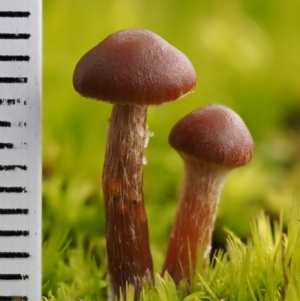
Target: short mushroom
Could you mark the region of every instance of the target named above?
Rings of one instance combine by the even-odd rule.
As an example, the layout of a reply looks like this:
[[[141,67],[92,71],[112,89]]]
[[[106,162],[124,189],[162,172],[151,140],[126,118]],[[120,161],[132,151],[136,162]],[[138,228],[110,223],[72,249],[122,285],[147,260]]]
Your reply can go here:
[[[102,181],[105,207],[108,271],[113,294],[118,297],[125,292],[126,284],[132,284],[135,288],[136,296],[138,296],[145,281],[152,282],[153,278],[152,258],[150,253],[148,227],[147,218],[144,206],[142,166],[144,145],[149,133],[146,126],[147,106],[152,105],[157,105],[180,98],[193,90],[196,83],[195,71],[191,63],[185,55],[155,34],[149,31],[141,29],[130,29],[117,32],[109,36],[85,54],[78,63],[74,72],[73,83],[75,90],[85,97],[106,101],[114,103],[110,120]]]
[[[177,285],[184,278],[190,283],[194,276],[200,243],[205,251],[205,258],[209,253],[219,197],[228,172],[237,167],[247,165],[253,156],[254,148],[252,137],[242,119],[233,110],[221,105],[211,104],[194,111],[183,118],[172,128],[169,137],[169,144],[182,156],[185,166],[185,176],[176,217],[173,226],[167,249],[166,257],[163,267],[162,273],[168,272]]]

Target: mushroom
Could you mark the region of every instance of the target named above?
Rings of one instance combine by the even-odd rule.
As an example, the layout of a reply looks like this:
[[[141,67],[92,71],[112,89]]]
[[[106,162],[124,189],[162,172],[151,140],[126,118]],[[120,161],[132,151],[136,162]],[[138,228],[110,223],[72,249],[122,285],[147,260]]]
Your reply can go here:
[[[234,168],[246,165],[250,162],[254,152],[254,147],[252,137],[242,119],[233,110],[221,105],[211,104],[194,111],[183,118],[172,128],[169,137],[169,143],[182,157],[185,167],[185,175],[180,197],[177,213],[168,244],[166,256],[162,271],[162,275],[167,271],[177,285],[184,278],[190,283],[194,276],[197,260],[197,253],[200,245],[205,249],[204,258],[210,253],[212,235],[220,193],[228,173]]]
[[[133,285],[137,297],[145,281],[152,283],[153,279],[153,268],[150,250],[147,218],[144,206],[142,166],[143,162],[143,151],[149,134],[146,124],[147,107],[178,99],[192,91],[196,84],[196,76],[193,66],[186,56],[157,35],[149,31],[141,29],[130,29],[117,32],[109,36],[85,54],[80,60],[75,68],[73,82],[75,90],[85,97],[107,101],[113,103],[112,113],[110,119],[102,181],[105,207],[108,271],[113,294],[119,298],[120,294],[124,294],[127,284]]]

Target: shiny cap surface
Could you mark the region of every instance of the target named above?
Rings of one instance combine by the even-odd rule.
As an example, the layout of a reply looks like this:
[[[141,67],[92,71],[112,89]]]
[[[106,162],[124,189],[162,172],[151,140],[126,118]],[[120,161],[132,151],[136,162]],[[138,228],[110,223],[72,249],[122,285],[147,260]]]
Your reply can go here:
[[[249,163],[254,153],[254,146],[252,138],[245,124],[239,115],[230,109],[224,106],[215,104],[211,104],[194,111],[183,118],[172,128],[169,137],[169,143],[175,149],[184,157],[207,161],[229,167],[236,167],[243,166]]]
[[[193,91],[196,84],[196,76],[195,71],[190,61],[184,54],[157,35],[149,31],[141,29],[130,29],[117,32],[109,36],[85,54],[80,60],[76,66],[73,78],[73,83],[75,90],[85,97],[108,101],[113,103],[130,104],[158,105],[170,101],[176,100]]]

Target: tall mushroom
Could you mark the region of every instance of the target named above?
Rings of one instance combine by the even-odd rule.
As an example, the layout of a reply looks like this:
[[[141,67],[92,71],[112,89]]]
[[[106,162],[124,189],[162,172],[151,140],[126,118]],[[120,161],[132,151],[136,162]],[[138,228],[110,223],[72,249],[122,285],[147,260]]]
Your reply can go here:
[[[147,219],[144,204],[142,180],[142,165],[145,140],[149,134],[146,127],[147,105],[157,105],[180,98],[193,90],[196,83],[195,71],[191,63],[185,55],[152,32],[140,29],[130,29],[117,32],[109,36],[85,54],[78,63],[74,72],[73,84],[76,91],[86,97],[114,103],[110,120],[102,181],[105,207],[108,270],[112,289],[115,296],[120,297],[124,292],[127,284],[134,285],[137,297],[145,280],[152,283],[153,273],[152,260],[150,251]]]
[[[251,135],[243,121],[234,111],[222,105],[212,104],[201,108],[189,114],[179,121],[172,129],[169,136],[169,144],[182,156],[185,166],[185,176],[176,217],[172,229],[162,273],[167,271],[177,284],[185,277],[190,283],[195,271],[199,243],[206,249],[205,256],[209,253],[219,197],[228,172],[237,167],[243,166],[249,163],[254,153],[254,147]]]

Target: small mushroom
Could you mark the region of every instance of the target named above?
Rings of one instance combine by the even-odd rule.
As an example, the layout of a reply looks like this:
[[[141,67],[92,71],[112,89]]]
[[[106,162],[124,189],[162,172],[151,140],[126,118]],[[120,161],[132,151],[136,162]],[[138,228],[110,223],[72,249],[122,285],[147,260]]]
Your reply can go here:
[[[163,266],[162,273],[168,272],[177,284],[185,277],[190,284],[195,272],[198,248],[200,244],[205,248],[205,257],[209,254],[219,198],[224,183],[227,175],[234,168],[246,165],[250,162],[254,152],[254,147],[252,137],[242,119],[233,110],[221,105],[211,104],[194,111],[183,118],[172,128],[169,137],[169,143],[182,157],[185,167],[185,176],[176,217],[173,226],[167,249],[166,258]]]
[[[182,97],[194,89],[196,82],[195,72],[191,63],[185,55],[152,32],[141,29],[129,29],[117,32],[109,36],[84,55],[75,67],[73,82],[75,90],[85,97],[112,102],[113,106],[109,127],[102,181],[105,207],[108,271],[113,294],[119,298],[120,292],[124,295],[126,284],[132,284],[135,288],[136,296],[138,296],[145,281],[152,282],[153,278],[152,258],[150,253],[148,227],[147,218],[144,206],[142,167],[144,146],[149,134],[146,125],[147,105],[156,105],[175,100]]]

